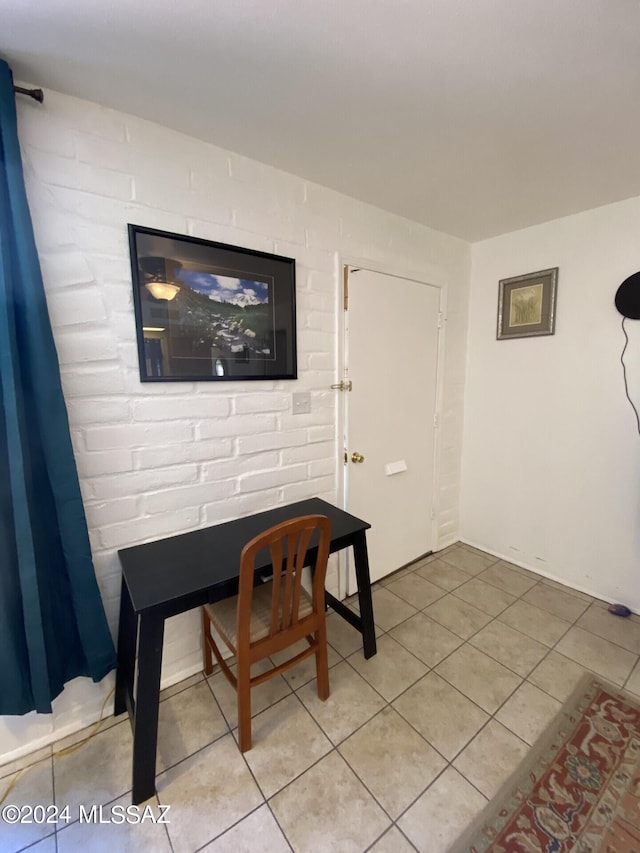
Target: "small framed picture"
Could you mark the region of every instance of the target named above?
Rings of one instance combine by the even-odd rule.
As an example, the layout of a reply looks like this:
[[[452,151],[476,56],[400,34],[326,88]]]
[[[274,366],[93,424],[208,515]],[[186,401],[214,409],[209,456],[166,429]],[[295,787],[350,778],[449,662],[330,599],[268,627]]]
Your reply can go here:
[[[555,314],[558,267],[500,280],[499,285],[498,315],[497,322],[497,340],[503,339],[555,334]]]
[[[142,382],[297,379],[296,347],[295,259],[129,224],[129,234],[134,302],[140,372]]]

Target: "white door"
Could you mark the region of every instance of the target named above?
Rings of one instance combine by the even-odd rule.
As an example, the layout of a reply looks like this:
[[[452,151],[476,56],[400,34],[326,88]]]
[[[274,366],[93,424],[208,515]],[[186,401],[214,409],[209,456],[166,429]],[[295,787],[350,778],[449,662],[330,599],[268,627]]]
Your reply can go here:
[[[348,308],[346,316],[345,368],[353,390],[345,393],[346,481],[347,510],[372,524],[367,534],[371,579],[375,581],[432,550],[433,538],[434,437],[435,426],[440,295],[438,288],[414,281],[363,269],[348,271]],[[348,592],[355,591],[355,576],[350,566]]]

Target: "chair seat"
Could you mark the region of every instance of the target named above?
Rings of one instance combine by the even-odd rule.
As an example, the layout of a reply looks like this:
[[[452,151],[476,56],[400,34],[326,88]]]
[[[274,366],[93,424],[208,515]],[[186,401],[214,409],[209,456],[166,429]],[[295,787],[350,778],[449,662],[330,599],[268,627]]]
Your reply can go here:
[[[267,582],[254,588],[251,615],[250,642],[254,643],[270,635],[270,629],[272,602],[272,582]],[[218,632],[225,637],[232,646],[237,647],[237,605],[238,597],[234,596],[215,603],[206,604],[205,608]],[[301,587],[300,592],[299,617],[304,618],[312,613],[312,601],[305,589]],[[280,604],[279,612],[280,618],[283,611]]]

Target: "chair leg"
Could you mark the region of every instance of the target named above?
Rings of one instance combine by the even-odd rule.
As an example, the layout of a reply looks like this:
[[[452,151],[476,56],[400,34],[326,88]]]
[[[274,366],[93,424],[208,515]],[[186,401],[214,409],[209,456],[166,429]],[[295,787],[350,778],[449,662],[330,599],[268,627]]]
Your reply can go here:
[[[251,749],[252,745],[251,722],[251,699],[250,664],[238,660],[237,667],[237,705],[239,729],[239,749],[243,753]]]
[[[323,701],[327,699],[330,693],[328,667],[327,635],[326,630],[326,625],[323,621],[316,633],[317,644],[316,655],[316,672],[318,697]]]
[[[211,623],[209,616],[205,608],[201,607],[202,634],[203,668],[205,675],[210,675],[213,671],[213,662],[211,648],[209,642]]]

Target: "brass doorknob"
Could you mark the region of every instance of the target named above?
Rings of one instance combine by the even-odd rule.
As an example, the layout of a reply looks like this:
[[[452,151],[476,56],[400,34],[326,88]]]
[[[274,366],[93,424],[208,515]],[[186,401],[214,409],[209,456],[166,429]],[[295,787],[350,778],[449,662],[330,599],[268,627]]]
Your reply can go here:
[[[351,456],[351,461],[354,463],[360,463],[364,462],[365,456],[360,453],[354,451]]]

